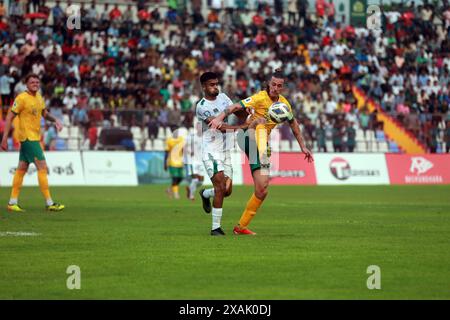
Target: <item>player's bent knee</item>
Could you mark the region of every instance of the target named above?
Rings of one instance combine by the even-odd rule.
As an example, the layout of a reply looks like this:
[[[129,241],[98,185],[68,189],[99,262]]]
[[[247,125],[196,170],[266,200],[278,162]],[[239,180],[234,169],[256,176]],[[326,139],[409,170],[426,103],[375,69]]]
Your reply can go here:
[[[257,188],[255,191],[255,195],[258,199],[262,200],[266,199],[265,198],[268,194],[268,189],[266,188]]]
[[[224,197],[226,193],[226,189],[225,186],[220,185],[220,186],[215,187],[215,193],[220,194],[222,194]]]
[[[215,186],[216,192],[218,192],[224,195],[225,196],[226,196],[227,190],[225,181],[224,181],[220,183]]]

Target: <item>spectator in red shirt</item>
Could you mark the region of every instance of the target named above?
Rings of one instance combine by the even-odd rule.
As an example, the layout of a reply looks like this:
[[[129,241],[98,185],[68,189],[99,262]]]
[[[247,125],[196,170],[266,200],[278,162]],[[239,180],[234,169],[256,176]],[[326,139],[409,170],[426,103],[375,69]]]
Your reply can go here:
[[[255,38],[255,41],[257,45],[265,44],[266,43],[268,39],[266,34],[265,34],[263,30],[259,30],[258,33]]]
[[[86,61],[82,61],[80,64],[79,69],[79,73],[81,78],[89,77],[90,73],[92,69],[91,67]]]
[[[322,38],[322,46],[325,47],[331,44],[332,40],[332,39],[329,35],[329,33],[327,33],[327,35]]]
[[[412,25],[413,20],[415,17],[413,12],[408,11],[404,13],[403,13],[401,17],[401,19],[406,27],[411,27]]]
[[[98,140],[98,133],[97,128],[94,121],[91,121],[90,126],[88,130],[89,148],[90,150],[94,150]]]
[[[257,27],[263,26],[264,22],[264,20],[262,16],[258,13],[257,13],[253,16],[252,20],[253,24]]]
[[[4,21],[3,17],[0,21],[0,30],[3,31],[4,31],[8,29],[8,24]]]
[[[355,28],[353,26],[349,25],[344,30],[344,36],[347,40],[351,40],[355,39],[356,35]]]
[[[138,15],[138,17],[141,22],[148,21],[150,20],[150,14],[146,7],[142,8],[144,9],[139,10]]]
[[[327,5],[325,0],[316,0],[316,13],[317,17],[322,18],[325,16],[325,12],[326,8]]]
[[[95,107],[89,110],[88,112],[88,116],[90,121],[96,123],[101,123],[104,119],[103,113],[100,109],[100,105],[97,103],[95,103]]]
[[[88,54],[88,50],[77,40],[75,40],[70,52],[71,54],[75,54],[83,56],[85,56]]]
[[[331,0],[328,1],[330,2],[326,4],[326,12],[327,18],[329,22],[333,22],[334,20],[335,11],[335,7],[333,1]]]
[[[283,44],[288,42],[289,40],[289,34],[287,33],[283,30],[282,32],[281,30],[281,33],[277,35],[276,39],[277,43],[281,43]]]
[[[116,6],[110,11],[109,16],[111,21],[116,20],[120,20],[122,14],[119,8],[118,9],[118,5],[114,5]]]

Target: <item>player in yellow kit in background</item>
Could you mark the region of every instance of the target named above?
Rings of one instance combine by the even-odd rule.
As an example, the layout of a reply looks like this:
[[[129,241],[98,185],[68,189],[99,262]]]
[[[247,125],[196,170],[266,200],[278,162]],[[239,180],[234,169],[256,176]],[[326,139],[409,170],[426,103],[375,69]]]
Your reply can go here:
[[[173,130],[172,137],[167,138],[166,141],[164,168],[165,171],[169,170],[172,181],[171,187],[167,189],[167,192],[171,198],[172,196],[176,199],[180,199],[179,192],[179,185],[182,180],[184,176],[183,171],[183,152],[185,141],[184,137],[178,135],[178,130],[175,126],[171,129]]]
[[[254,183],[254,192],[249,200],[237,226],[233,230],[234,234],[245,235],[255,235],[255,233],[248,229],[248,226],[266,197],[268,193],[269,179],[268,169],[269,163],[264,163],[263,157],[267,155],[268,138],[271,131],[277,124],[270,119],[267,114],[268,108],[275,102],[283,102],[292,110],[289,102],[281,93],[284,87],[284,75],[279,69],[272,74],[266,90],[261,91],[248,98],[230,106],[209,123],[210,127],[214,129],[220,127],[224,118],[230,114],[243,108],[245,109],[250,108],[253,112],[251,119],[252,123],[256,123],[255,135],[249,134],[250,130],[246,132],[244,149],[250,161],[250,166]],[[298,124],[294,116],[288,121],[292,131],[308,163],[313,161],[312,152],[306,147]],[[253,150],[257,151],[252,154],[249,150]],[[255,145],[252,149],[252,144]]]
[[[16,128],[21,145],[19,159],[19,163],[13,179],[13,184],[10,199],[7,208],[9,211],[20,212],[26,211],[19,206],[18,200],[23,181],[24,176],[28,169],[30,163],[34,163],[37,169],[39,186],[46,202],[46,209],[50,211],[60,211],[64,209],[64,205],[53,202],[50,194],[47,175],[48,170],[45,158],[40,144],[41,134],[41,117],[48,121],[55,122],[58,131],[62,130],[62,124],[46,109],[44,100],[39,92],[40,88],[40,78],[35,74],[30,74],[25,79],[27,90],[18,95],[7,115],[3,137],[1,141],[1,150],[7,150],[7,141],[13,120],[17,115],[19,120]]]

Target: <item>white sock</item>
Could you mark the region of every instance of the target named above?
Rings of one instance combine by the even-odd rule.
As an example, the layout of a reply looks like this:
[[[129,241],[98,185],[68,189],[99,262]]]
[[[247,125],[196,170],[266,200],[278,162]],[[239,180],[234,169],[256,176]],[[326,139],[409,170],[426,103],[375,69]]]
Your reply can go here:
[[[197,178],[193,178],[191,181],[191,182],[189,186],[191,198],[192,200],[194,197],[194,196],[197,186],[198,180]]]
[[[53,204],[53,200],[50,198],[48,199],[46,199],[46,204],[49,206]]]
[[[222,208],[214,208],[213,206],[212,211],[212,230],[219,228],[221,226]]]
[[[214,188],[209,188],[211,189],[207,189],[203,191],[203,196],[209,198],[214,197]]]
[[[9,204],[14,205],[18,204],[18,199],[15,199],[11,198],[10,197]]]

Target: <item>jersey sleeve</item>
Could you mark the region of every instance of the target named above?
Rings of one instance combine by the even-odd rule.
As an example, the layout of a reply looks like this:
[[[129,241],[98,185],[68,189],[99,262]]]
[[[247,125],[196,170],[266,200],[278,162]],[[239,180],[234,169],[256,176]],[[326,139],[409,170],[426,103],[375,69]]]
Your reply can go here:
[[[244,108],[248,108],[255,109],[256,105],[258,102],[259,98],[259,94],[255,94],[239,102],[242,107]]]
[[[11,110],[13,113],[18,114],[23,110],[24,104],[23,100],[19,95],[14,101],[13,106],[12,104]]]

